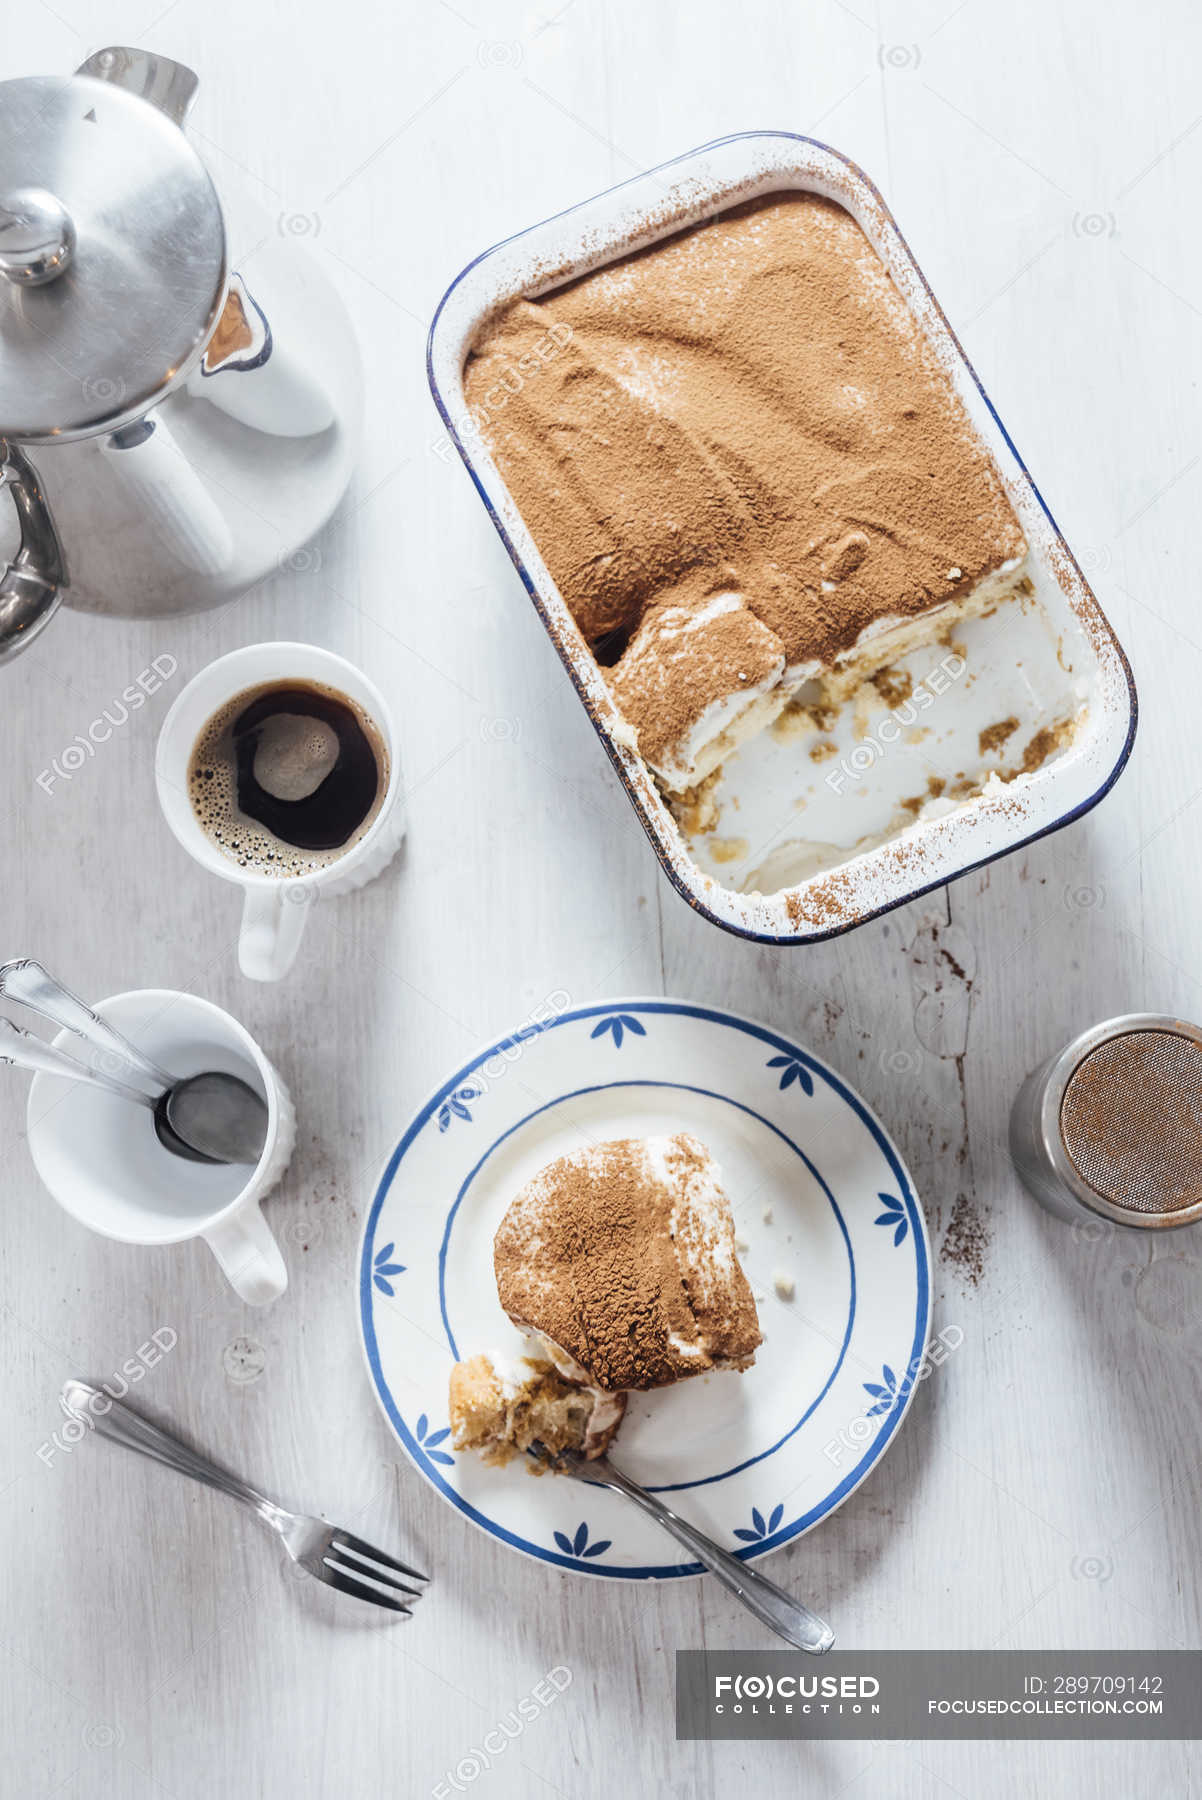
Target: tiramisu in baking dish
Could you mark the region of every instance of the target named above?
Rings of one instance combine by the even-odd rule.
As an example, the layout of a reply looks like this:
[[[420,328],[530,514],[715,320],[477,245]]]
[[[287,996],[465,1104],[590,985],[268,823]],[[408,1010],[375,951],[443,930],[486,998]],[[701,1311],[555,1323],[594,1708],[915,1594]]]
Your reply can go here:
[[[430,331],[430,381],[453,447],[458,447],[669,877],[696,909],[729,929],[764,941],[801,943],[846,929],[1078,817],[1104,795],[1127,759],[1135,725],[1135,694],[1124,655],[883,202],[861,170],[827,146],[786,132],[753,132],[714,142],[506,241],[468,266],[447,291]]]
[[[793,193],[759,199],[535,300],[513,300],[476,339],[464,375],[465,398],[487,421],[482,432],[645,760],[673,794],[695,787],[744,739],[771,723],[808,682],[819,707],[839,702],[865,679],[1014,593],[1025,579],[1026,542],[994,469],[947,377],[864,233],[843,206],[815,194]],[[551,331],[562,349],[494,415],[484,402],[507,373],[529,361]]]

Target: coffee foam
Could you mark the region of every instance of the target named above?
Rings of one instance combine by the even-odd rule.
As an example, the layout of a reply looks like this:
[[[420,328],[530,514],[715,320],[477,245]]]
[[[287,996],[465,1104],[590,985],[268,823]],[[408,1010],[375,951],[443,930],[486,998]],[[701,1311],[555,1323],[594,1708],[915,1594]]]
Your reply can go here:
[[[371,717],[344,693],[320,683],[282,680],[258,684],[240,691],[211,716],[196,739],[188,764],[188,795],[195,816],[208,841],[244,870],[285,880],[312,874],[340,860],[372,829],[388,785],[388,759],[381,734]],[[238,806],[236,764],[232,738],[232,725],[254,700],[283,686],[305,687],[351,710],[371,743],[380,773],[378,793],[373,807],[347,842],[329,850],[311,851],[283,842],[263,826],[242,813]],[[299,799],[314,791],[332,766],[338,750],[335,735],[321,720],[311,720],[301,743],[261,746],[255,762],[256,777],[279,799]]]
[[[287,716],[271,721],[265,727],[254,761],[255,778],[267,792],[282,801],[299,801],[312,795],[336,764],[339,752],[338,738],[333,729],[320,720],[302,720]]]

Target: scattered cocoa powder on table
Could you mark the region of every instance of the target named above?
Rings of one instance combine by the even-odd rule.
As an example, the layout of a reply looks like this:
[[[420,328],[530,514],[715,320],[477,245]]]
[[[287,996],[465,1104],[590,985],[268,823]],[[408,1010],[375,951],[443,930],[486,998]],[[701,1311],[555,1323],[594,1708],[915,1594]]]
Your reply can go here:
[[[962,1193],[957,1196],[940,1251],[940,1260],[956,1269],[973,1286],[978,1286],[983,1278],[986,1254],[991,1240],[991,1234],[972,1200]]]

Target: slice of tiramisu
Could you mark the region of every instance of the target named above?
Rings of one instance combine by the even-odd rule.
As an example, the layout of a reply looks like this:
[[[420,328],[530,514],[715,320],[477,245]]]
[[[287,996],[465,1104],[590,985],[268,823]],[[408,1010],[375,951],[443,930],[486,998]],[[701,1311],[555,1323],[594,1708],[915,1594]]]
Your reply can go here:
[[[737,745],[778,714],[781,702],[776,696],[785,662],[781,641],[755,617],[738,594],[720,593],[686,604],[669,601],[656,605],[645,616],[629,646],[609,675],[609,685],[624,717],[636,733],[639,752],[668,788],[677,791],[694,786],[713,770]]]
[[[610,1394],[653,1389],[705,1371],[749,1367],[761,1340],[755,1302],[737,1257],[730,1205],[709,1151],[695,1136],[683,1134],[611,1141],[567,1154],[546,1167],[523,1188],[507,1211],[494,1240],[494,1262],[500,1302],[515,1324],[538,1337],[548,1357],[564,1377]]]
[[[873,674],[1028,585],[1025,541],[998,474],[946,372],[863,231],[843,207],[813,193],[782,192],[754,201],[541,296],[504,306],[477,335],[463,376],[467,403],[568,607],[599,662],[640,754],[672,793],[691,787],[807,684],[820,703],[840,702]]]
[[[493,1352],[477,1354],[455,1365],[450,1376],[449,1403],[454,1448],[476,1451],[486,1463],[504,1465],[537,1441],[552,1457],[572,1448],[591,1458],[603,1454],[616,1431],[625,1408],[625,1395],[610,1395],[565,1379],[544,1359]]]

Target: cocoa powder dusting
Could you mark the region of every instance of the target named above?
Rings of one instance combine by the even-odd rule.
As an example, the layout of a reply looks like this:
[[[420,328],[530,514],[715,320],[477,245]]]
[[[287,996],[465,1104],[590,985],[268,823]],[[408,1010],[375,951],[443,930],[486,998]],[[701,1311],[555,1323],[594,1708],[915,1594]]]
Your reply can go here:
[[[608,1392],[653,1388],[730,1362],[740,1366],[750,1360],[760,1341],[754,1298],[736,1258],[730,1210],[721,1194],[720,1217],[700,1202],[715,1191],[709,1181],[713,1166],[703,1145],[684,1134],[654,1142],[668,1146],[668,1180],[650,1157],[644,1140],[619,1140],[558,1159],[527,1185],[507,1211],[494,1241],[494,1264],[501,1304],[518,1325],[538,1331],[583,1368],[593,1384]]]
[[[1036,732],[1024,749],[1021,768],[1023,773],[1033,773],[1062,748],[1066,742],[1071,742],[1075,723],[1067,721],[1055,726],[1043,728]]]
[[[898,708],[911,698],[913,691],[913,676],[908,670],[889,667],[878,670],[870,677],[871,683],[887,706],[894,709]]]
[[[979,752],[982,756],[999,750],[1011,735],[1018,729],[1020,721],[1016,716],[1011,715],[988,726],[980,731],[978,740]]]
[[[968,593],[981,577],[1026,547],[995,471],[917,324],[859,227],[843,207],[815,195],[794,193],[751,202],[539,298],[512,302],[486,325],[468,357],[463,388],[495,460],[585,637],[594,645],[612,633],[628,641],[650,608],[668,596],[684,606],[733,590],[779,641],[788,666],[830,661],[881,616],[910,616]],[[553,358],[541,354],[552,326],[563,346]]]
[[[742,690],[751,696],[761,684],[776,681],[784,664],[777,640],[748,609],[732,601],[707,604],[695,601],[691,605],[661,604],[650,609],[631,644],[609,676],[610,687],[626,719],[637,728],[640,752],[653,764],[668,756],[710,705]]]
[[[1067,1153],[1082,1178],[1105,1199],[1135,1211],[1168,1215],[1202,1201],[1202,1049],[1188,1036],[1161,1029],[1128,1031],[1106,1040],[1078,1065],[1068,1082],[1061,1105],[1060,1128]]]

